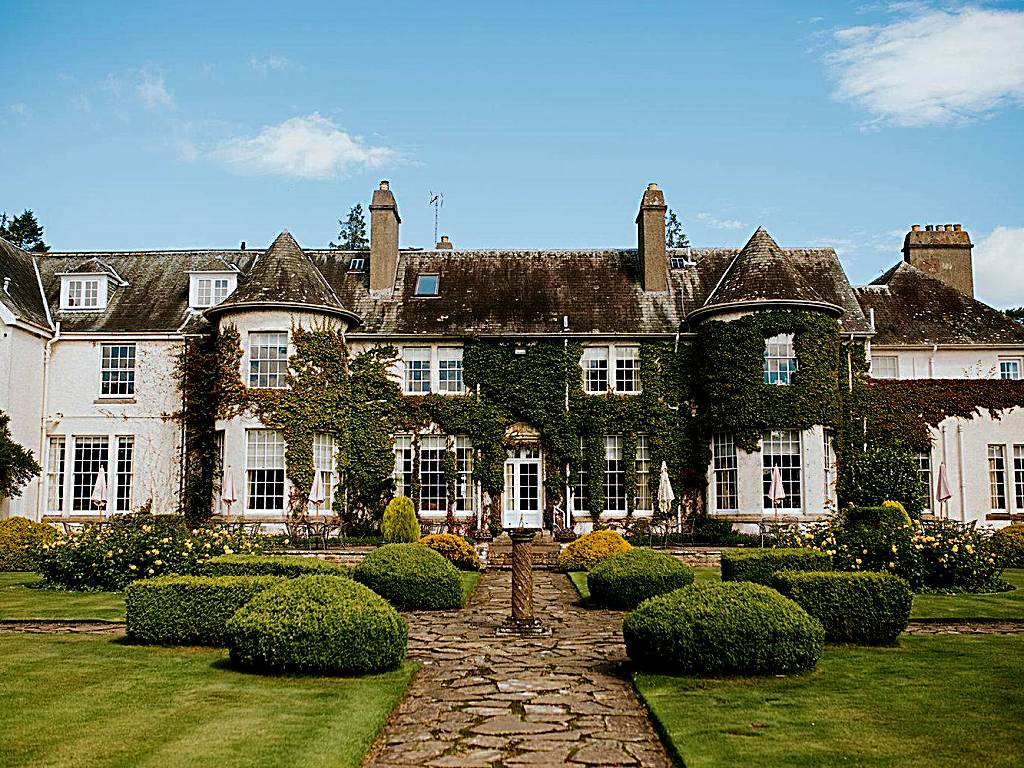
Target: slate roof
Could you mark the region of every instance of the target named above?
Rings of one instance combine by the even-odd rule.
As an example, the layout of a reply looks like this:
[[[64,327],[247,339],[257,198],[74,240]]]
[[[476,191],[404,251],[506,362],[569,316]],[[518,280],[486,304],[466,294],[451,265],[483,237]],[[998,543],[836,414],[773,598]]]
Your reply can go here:
[[[39,287],[39,279],[33,255],[0,237],[0,302],[20,320],[50,330],[51,325]],[[3,278],[10,278],[7,290],[2,290]]]
[[[865,312],[874,309],[876,333],[872,343],[880,345],[955,344],[1024,344],[1024,327],[997,310],[964,294],[906,262],[900,262],[870,284],[855,289]]]

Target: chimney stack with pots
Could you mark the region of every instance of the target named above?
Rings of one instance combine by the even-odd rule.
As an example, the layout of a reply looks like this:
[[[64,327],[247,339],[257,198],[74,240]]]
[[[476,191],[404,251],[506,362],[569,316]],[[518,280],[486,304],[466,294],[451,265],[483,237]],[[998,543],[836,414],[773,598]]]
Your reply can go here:
[[[387,180],[383,180],[374,192],[370,206],[370,243],[369,286],[371,292],[392,293],[396,281],[399,253],[399,229],[400,219],[397,203]]]
[[[636,220],[638,228],[638,257],[641,269],[643,290],[647,292],[666,292],[668,288],[668,268],[666,246],[666,230],[665,219],[667,208],[663,193],[654,183],[649,183],[644,193]]]
[[[926,225],[922,232],[920,225],[913,225],[905,237],[903,252],[905,261],[973,298],[974,292],[972,250],[973,246],[967,231],[963,230],[960,224],[947,224],[945,225]]]
[[[447,235],[442,235],[439,242],[436,243],[436,250],[453,250],[453,245]]]

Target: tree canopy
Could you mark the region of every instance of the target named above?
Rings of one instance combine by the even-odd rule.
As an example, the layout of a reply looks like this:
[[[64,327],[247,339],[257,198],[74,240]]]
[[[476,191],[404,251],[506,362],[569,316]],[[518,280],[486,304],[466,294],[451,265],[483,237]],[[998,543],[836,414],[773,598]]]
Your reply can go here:
[[[9,217],[6,212],[0,213],[0,237],[28,251],[41,253],[49,251],[49,247],[43,240],[44,229],[30,209],[25,209],[22,214]]]
[[[690,245],[688,238],[682,229],[682,224],[673,210],[669,209],[666,218],[666,246],[670,248],[679,247],[686,247]]]
[[[31,452],[14,441],[9,428],[10,417],[0,410],[0,499],[16,496],[20,495],[22,487],[33,477],[41,473],[41,468],[35,460]]]
[[[366,234],[366,223],[363,209],[361,204],[356,204],[349,212],[345,219],[339,219],[340,230],[338,236],[338,242],[330,242],[330,247],[335,249],[363,251],[369,249],[369,241]]]

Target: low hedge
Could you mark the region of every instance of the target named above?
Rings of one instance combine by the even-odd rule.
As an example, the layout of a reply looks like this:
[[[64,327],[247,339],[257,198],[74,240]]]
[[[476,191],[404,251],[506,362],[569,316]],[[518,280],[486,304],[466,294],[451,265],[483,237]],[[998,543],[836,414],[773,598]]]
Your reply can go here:
[[[852,643],[864,645],[891,645],[906,628],[909,621],[913,597],[909,584],[903,579],[890,573],[876,572],[808,572],[783,571],[774,573],[773,585],[780,593],[791,599],[824,625],[826,641]]]
[[[400,608],[414,610],[441,610],[461,607],[462,601],[462,582],[458,570],[444,557],[426,546],[416,544],[387,544],[368,554],[353,571],[355,579]]]
[[[379,672],[397,667],[406,655],[408,625],[388,602],[365,587],[350,580],[320,575],[310,575],[286,580],[256,596],[238,611],[228,623],[230,658],[239,667],[264,672],[293,672],[339,674],[359,674]]]
[[[278,555],[222,555],[210,559],[202,567],[203,574],[213,576],[242,575],[256,576],[265,575],[293,578],[305,575],[330,575],[351,577],[351,569],[343,565],[309,557]]]
[[[587,575],[588,588],[593,601],[600,605],[615,609],[631,609],[646,599],[693,584],[695,574],[693,570],[671,555],[649,549],[636,548],[604,560],[595,566]]]
[[[480,570],[482,565],[479,555],[473,546],[463,537],[452,534],[430,534],[420,539],[419,543],[439,553],[451,562],[458,570],[476,571]]]
[[[37,553],[42,549],[42,545],[52,542],[59,537],[59,533],[50,525],[31,521],[26,518],[16,516],[0,520],[0,571],[30,571],[35,569],[37,562]]]
[[[593,531],[584,535],[572,542],[560,552],[558,559],[558,568],[563,571],[589,571],[601,561],[629,550],[631,546],[620,534],[609,530]]]
[[[227,623],[236,611],[257,595],[282,582],[281,577],[265,576],[166,576],[158,578],[138,580],[129,584],[125,591],[127,637],[134,642],[170,645],[199,645],[222,646],[227,644]]]
[[[628,655],[641,667],[655,673],[698,673],[777,674],[798,672],[814,667],[823,650],[824,630],[821,624],[798,605],[769,587],[751,583],[725,583],[703,582],[647,600],[624,619],[623,634]]]
[[[1024,568],[1024,524],[1013,524],[996,530],[992,535],[990,544],[998,564],[1005,568]]]
[[[773,573],[783,570],[804,571],[822,571],[831,570],[832,565],[830,556],[816,550],[801,548],[781,549],[763,549],[723,551],[721,557],[721,581],[745,581],[771,586]]]

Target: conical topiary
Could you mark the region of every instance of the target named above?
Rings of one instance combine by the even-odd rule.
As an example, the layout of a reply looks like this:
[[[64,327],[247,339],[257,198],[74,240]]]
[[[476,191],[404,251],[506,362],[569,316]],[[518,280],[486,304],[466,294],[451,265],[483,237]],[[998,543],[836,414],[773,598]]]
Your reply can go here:
[[[416,543],[420,537],[420,529],[412,500],[404,496],[397,496],[389,502],[385,511],[382,522],[382,533],[386,543]]]

